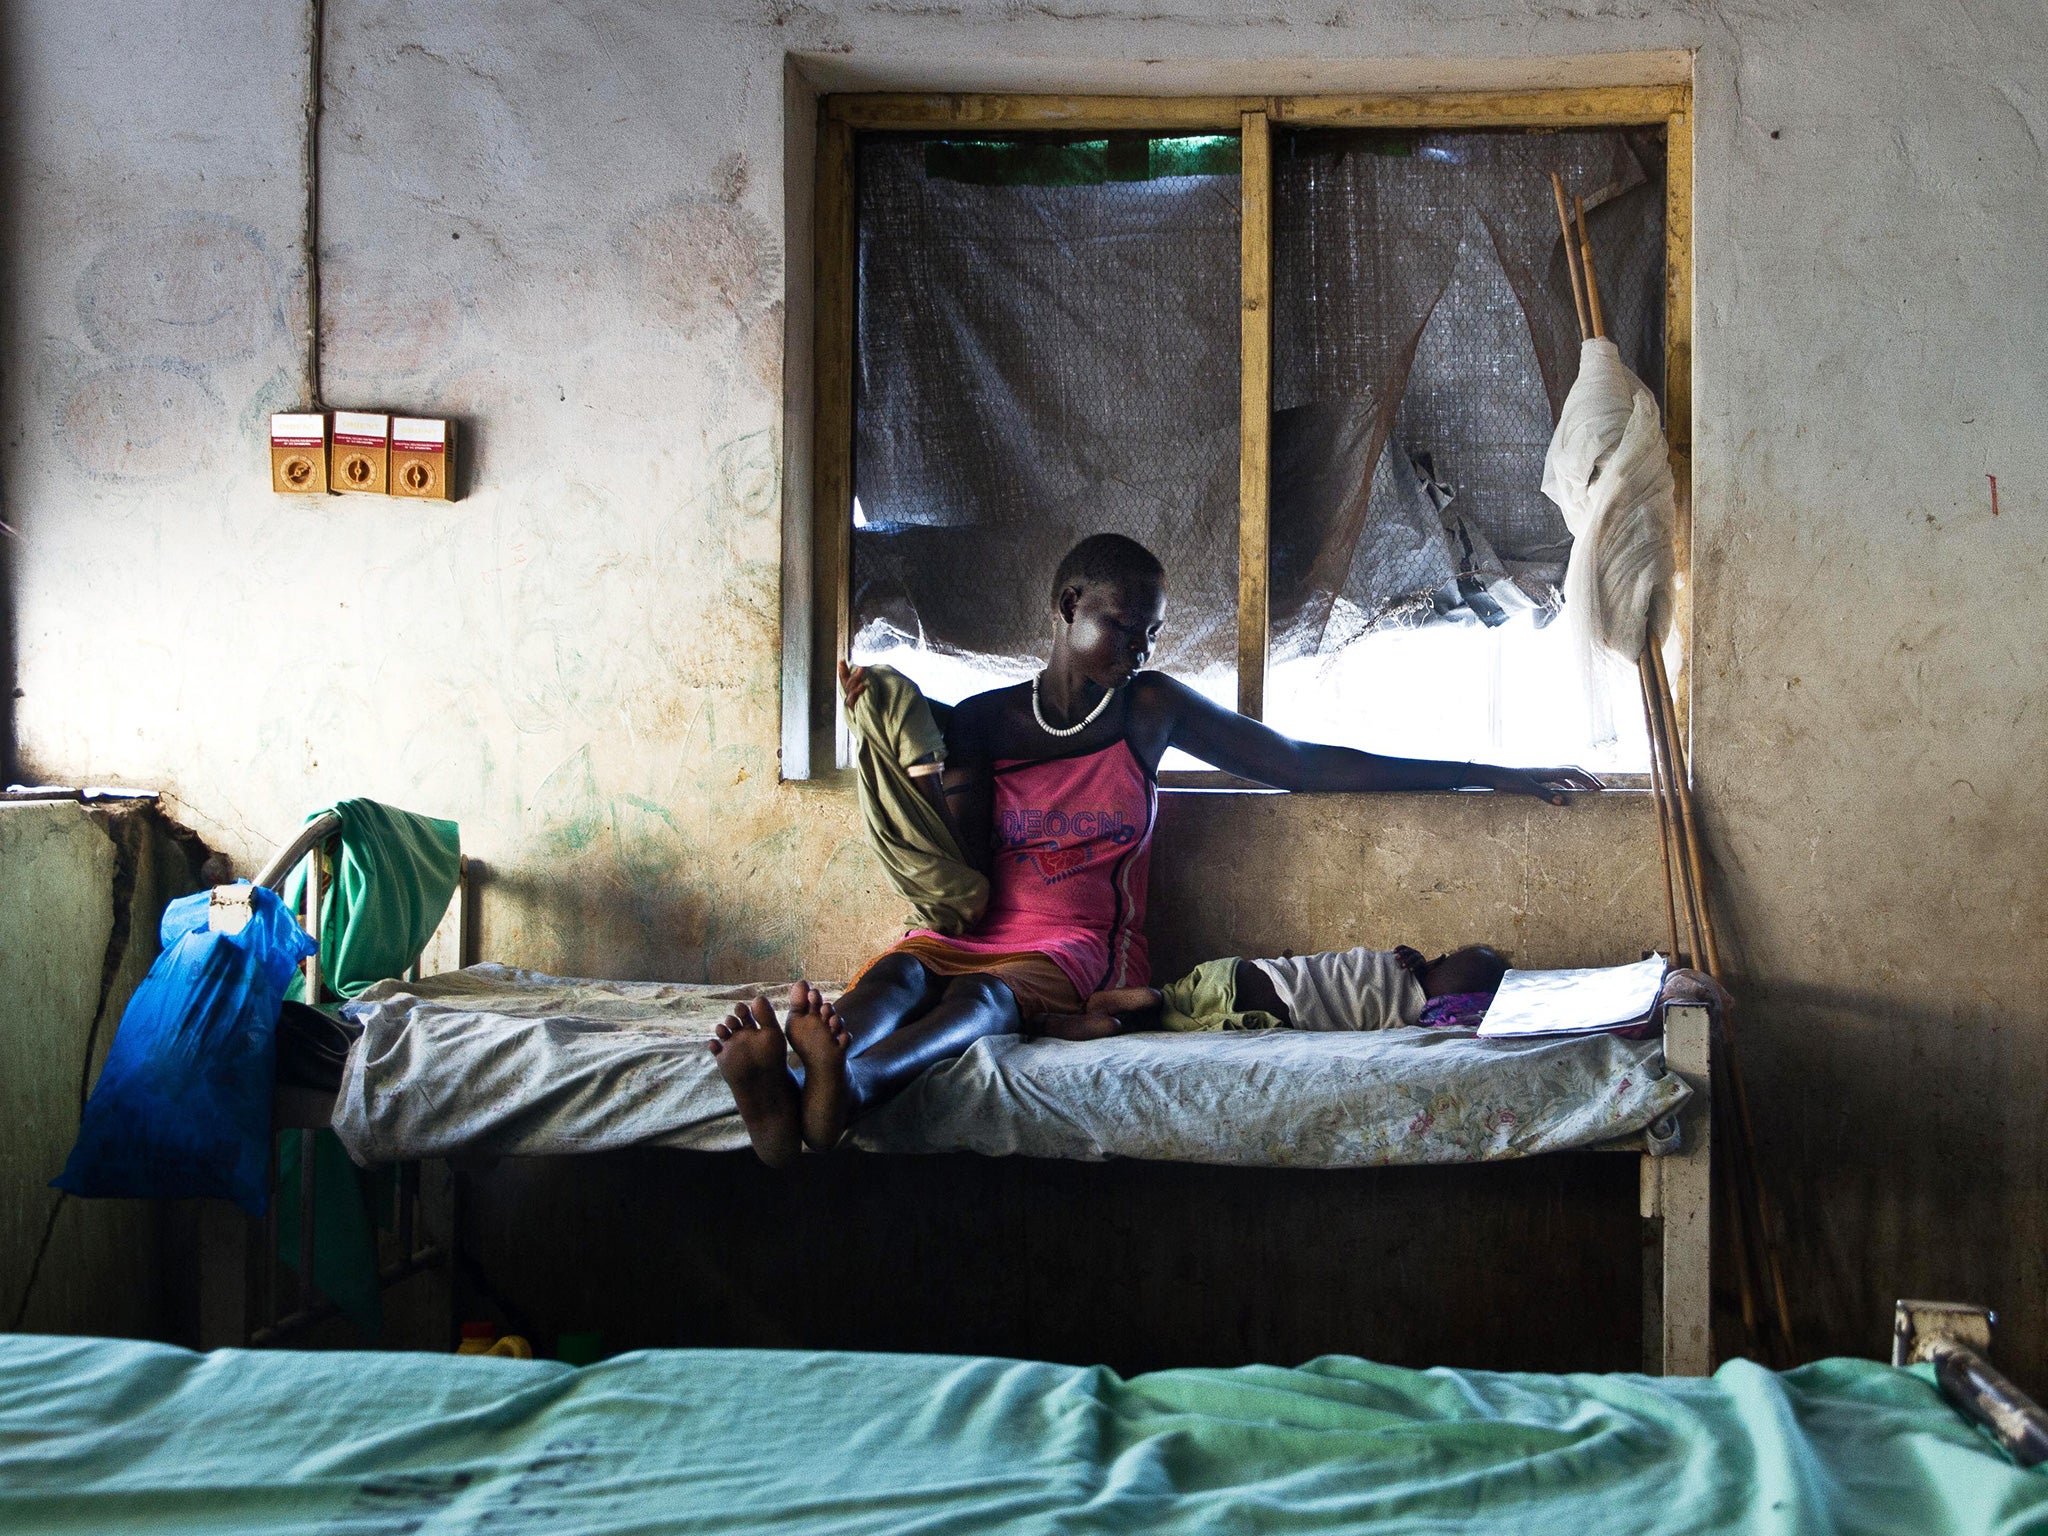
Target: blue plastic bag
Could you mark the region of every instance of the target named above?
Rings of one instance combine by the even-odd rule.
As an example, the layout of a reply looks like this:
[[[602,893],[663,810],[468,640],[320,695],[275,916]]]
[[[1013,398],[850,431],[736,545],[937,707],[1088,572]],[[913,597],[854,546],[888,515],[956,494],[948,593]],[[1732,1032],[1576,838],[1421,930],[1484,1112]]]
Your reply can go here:
[[[297,963],[317,948],[273,891],[257,887],[250,923],[237,935],[208,931],[209,891],[172,901],[161,923],[162,951],[127,1006],[65,1169],[52,1185],[79,1196],[139,1198],[226,1197],[257,1217],[266,1212],[276,1027],[284,991]]]

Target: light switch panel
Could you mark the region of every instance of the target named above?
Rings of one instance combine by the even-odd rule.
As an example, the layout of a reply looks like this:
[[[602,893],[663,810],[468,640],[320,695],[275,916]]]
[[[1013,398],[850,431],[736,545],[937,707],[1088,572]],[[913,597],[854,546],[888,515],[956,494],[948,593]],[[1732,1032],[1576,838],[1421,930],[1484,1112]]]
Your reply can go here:
[[[280,413],[270,417],[270,442],[273,491],[288,494],[318,494],[327,491],[327,428],[325,415],[317,413]]]
[[[335,411],[333,418],[331,461],[331,480],[336,490],[353,493],[384,494],[388,487],[390,418],[385,414],[345,411]]]
[[[396,496],[429,499],[452,500],[455,446],[454,423],[441,419],[396,417],[392,419],[390,462],[391,493]]]

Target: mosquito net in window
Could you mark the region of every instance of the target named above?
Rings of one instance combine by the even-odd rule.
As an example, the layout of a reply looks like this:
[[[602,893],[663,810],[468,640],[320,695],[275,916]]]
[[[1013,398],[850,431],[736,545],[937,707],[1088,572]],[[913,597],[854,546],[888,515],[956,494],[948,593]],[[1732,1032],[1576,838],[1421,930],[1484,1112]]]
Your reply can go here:
[[[1578,334],[1549,175],[1586,201],[1610,332],[1632,369],[1661,389],[1665,268],[1663,142],[1649,131],[1430,134],[1283,132],[1275,136],[1271,721],[1291,733],[1410,755],[1640,768],[1647,755],[1639,734],[1595,751],[1569,695],[1572,674],[1540,628],[1556,608],[1570,534],[1540,490],[1545,447],[1577,362]],[[1227,701],[1234,693],[1238,438],[1238,184],[1234,139],[948,140],[874,135],[860,145],[854,543],[855,660],[890,660],[946,700],[1026,673],[1046,651],[1050,571],[1072,541],[1099,530],[1126,532],[1159,552],[1171,572],[1169,623],[1157,662]]]
[[[1156,663],[1228,697],[1234,681],[1237,582],[1239,193],[1235,139],[955,142],[875,135],[859,149],[854,576],[855,660],[890,660],[942,699],[1017,677],[1042,660],[1050,640],[1050,576],[1068,546],[1095,531],[1123,532],[1153,549],[1169,568],[1171,611]]]
[[[1544,455],[1559,407],[1575,376],[1580,340],[1549,175],[1555,170],[1586,203],[1609,333],[1632,368],[1662,392],[1665,266],[1663,150],[1653,132],[1420,134],[1294,132],[1276,140],[1274,283],[1274,472],[1271,507],[1273,658],[1333,654],[1373,628],[1457,621],[1496,624],[1519,610],[1541,622],[1556,606],[1571,540],[1561,516],[1540,492]]]

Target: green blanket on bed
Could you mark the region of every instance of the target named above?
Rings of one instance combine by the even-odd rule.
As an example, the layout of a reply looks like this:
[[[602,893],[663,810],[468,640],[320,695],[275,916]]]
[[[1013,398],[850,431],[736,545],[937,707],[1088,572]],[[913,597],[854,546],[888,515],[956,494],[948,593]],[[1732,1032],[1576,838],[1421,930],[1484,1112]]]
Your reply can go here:
[[[1123,1380],[1108,1371],[987,1359],[758,1351],[661,1351],[623,1356],[593,1367],[434,1355],[220,1352],[209,1356],[129,1341],[0,1336],[0,1529],[10,1532],[600,1533],[711,1532],[1563,1532],[1575,1536],[1628,1532],[2012,1532],[2048,1530],[2048,1474],[2023,1471],[1947,1407],[1924,1374],[1838,1359],[1779,1375],[1736,1361],[1710,1380],[1408,1371],[1332,1356],[1299,1369],[1177,1370]]]

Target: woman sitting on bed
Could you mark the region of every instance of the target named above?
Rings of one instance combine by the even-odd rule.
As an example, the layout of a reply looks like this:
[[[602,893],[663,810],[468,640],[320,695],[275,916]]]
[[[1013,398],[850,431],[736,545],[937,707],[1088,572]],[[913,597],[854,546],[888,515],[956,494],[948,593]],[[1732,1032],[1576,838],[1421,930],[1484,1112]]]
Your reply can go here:
[[[793,1160],[802,1146],[830,1150],[852,1121],[981,1037],[1019,1032],[1042,1015],[1075,1015],[1095,992],[1149,985],[1144,918],[1158,763],[1170,746],[1245,779],[1289,791],[1408,791],[1478,787],[1563,801],[1562,790],[1598,790],[1598,782],[1578,769],[1526,771],[1485,765],[1390,758],[1342,747],[1298,742],[1219,705],[1163,673],[1143,670],[1165,620],[1165,572],[1154,555],[1130,539],[1106,533],[1082,541],[1061,562],[1051,590],[1054,641],[1048,665],[1032,681],[971,696],[954,709],[946,729],[945,801],[962,851],[991,881],[985,916],[966,937],[915,931],[870,964],[834,1006],[806,982],[793,987],[786,1021],[759,1000],[728,1017],[711,1045],[759,1156],[775,1167]],[[841,669],[849,700],[863,688],[863,673]],[[791,1048],[805,1067],[801,1088],[785,1064]]]

